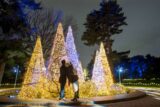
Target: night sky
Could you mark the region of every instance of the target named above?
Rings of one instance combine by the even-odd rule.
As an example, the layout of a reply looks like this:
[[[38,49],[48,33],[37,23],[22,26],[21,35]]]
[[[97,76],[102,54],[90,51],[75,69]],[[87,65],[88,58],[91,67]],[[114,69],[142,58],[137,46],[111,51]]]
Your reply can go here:
[[[139,55],[144,55],[149,54],[160,57],[160,4],[160,0],[118,0],[118,2],[123,9],[123,11],[127,17],[126,21],[128,24],[128,26],[123,26],[124,30],[121,34],[117,35],[114,35],[113,38],[115,41],[113,45],[112,49],[120,52],[129,50],[131,51],[130,56]],[[92,11],[93,9],[97,9],[99,8],[99,4],[101,0],[43,0],[43,4],[45,8],[48,8],[56,10],[60,10],[64,12],[64,15],[72,15],[75,19],[78,25],[78,35],[75,35],[75,42],[77,49],[77,50],[80,55],[80,60],[81,60],[84,67],[87,65],[91,58],[91,56],[96,48],[94,47],[90,47],[83,45],[83,42],[81,41],[81,37],[85,28],[83,25],[85,22],[86,15]]]

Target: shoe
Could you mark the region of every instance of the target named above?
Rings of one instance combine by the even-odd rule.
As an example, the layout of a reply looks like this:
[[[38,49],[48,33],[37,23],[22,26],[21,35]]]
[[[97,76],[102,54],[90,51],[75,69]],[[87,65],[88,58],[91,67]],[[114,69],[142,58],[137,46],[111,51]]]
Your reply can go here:
[[[64,101],[67,99],[65,98],[59,98],[59,100]]]
[[[76,102],[79,100],[77,98],[73,98],[72,100],[71,98],[71,101]]]

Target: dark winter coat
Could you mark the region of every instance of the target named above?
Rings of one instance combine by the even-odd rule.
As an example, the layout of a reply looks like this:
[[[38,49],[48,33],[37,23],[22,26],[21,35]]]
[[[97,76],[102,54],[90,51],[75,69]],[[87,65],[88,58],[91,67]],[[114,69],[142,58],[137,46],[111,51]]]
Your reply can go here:
[[[64,66],[66,65],[62,65],[60,68],[60,73],[59,82],[62,83],[66,83],[67,75],[66,76],[67,69],[68,68]]]
[[[78,77],[77,72],[73,67],[71,64],[68,68],[67,66],[67,77],[70,83],[71,82],[72,83],[78,80]]]

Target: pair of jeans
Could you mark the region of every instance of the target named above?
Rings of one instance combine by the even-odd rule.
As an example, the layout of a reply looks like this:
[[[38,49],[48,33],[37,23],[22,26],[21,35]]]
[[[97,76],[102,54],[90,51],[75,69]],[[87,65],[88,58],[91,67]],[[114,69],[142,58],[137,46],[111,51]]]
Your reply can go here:
[[[65,96],[65,84],[67,83],[61,83],[60,86],[60,99],[63,99]]]
[[[72,83],[74,92],[74,98],[79,98],[79,88],[78,81],[76,81]]]

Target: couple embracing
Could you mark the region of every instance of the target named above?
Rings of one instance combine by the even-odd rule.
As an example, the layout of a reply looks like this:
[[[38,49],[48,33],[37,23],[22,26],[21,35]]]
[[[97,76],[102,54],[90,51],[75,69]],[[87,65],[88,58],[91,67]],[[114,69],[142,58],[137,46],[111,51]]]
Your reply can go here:
[[[68,79],[70,83],[72,83],[73,88],[74,92],[74,99],[73,97],[72,101],[77,101],[77,100],[79,97],[79,91],[78,78],[77,71],[74,69],[72,64],[68,62],[67,62],[64,60],[61,61],[62,65],[60,68],[60,75],[59,79],[60,85],[60,100],[64,100],[65,98],[64,99],[65,95],[65,86],[67,79]]]

